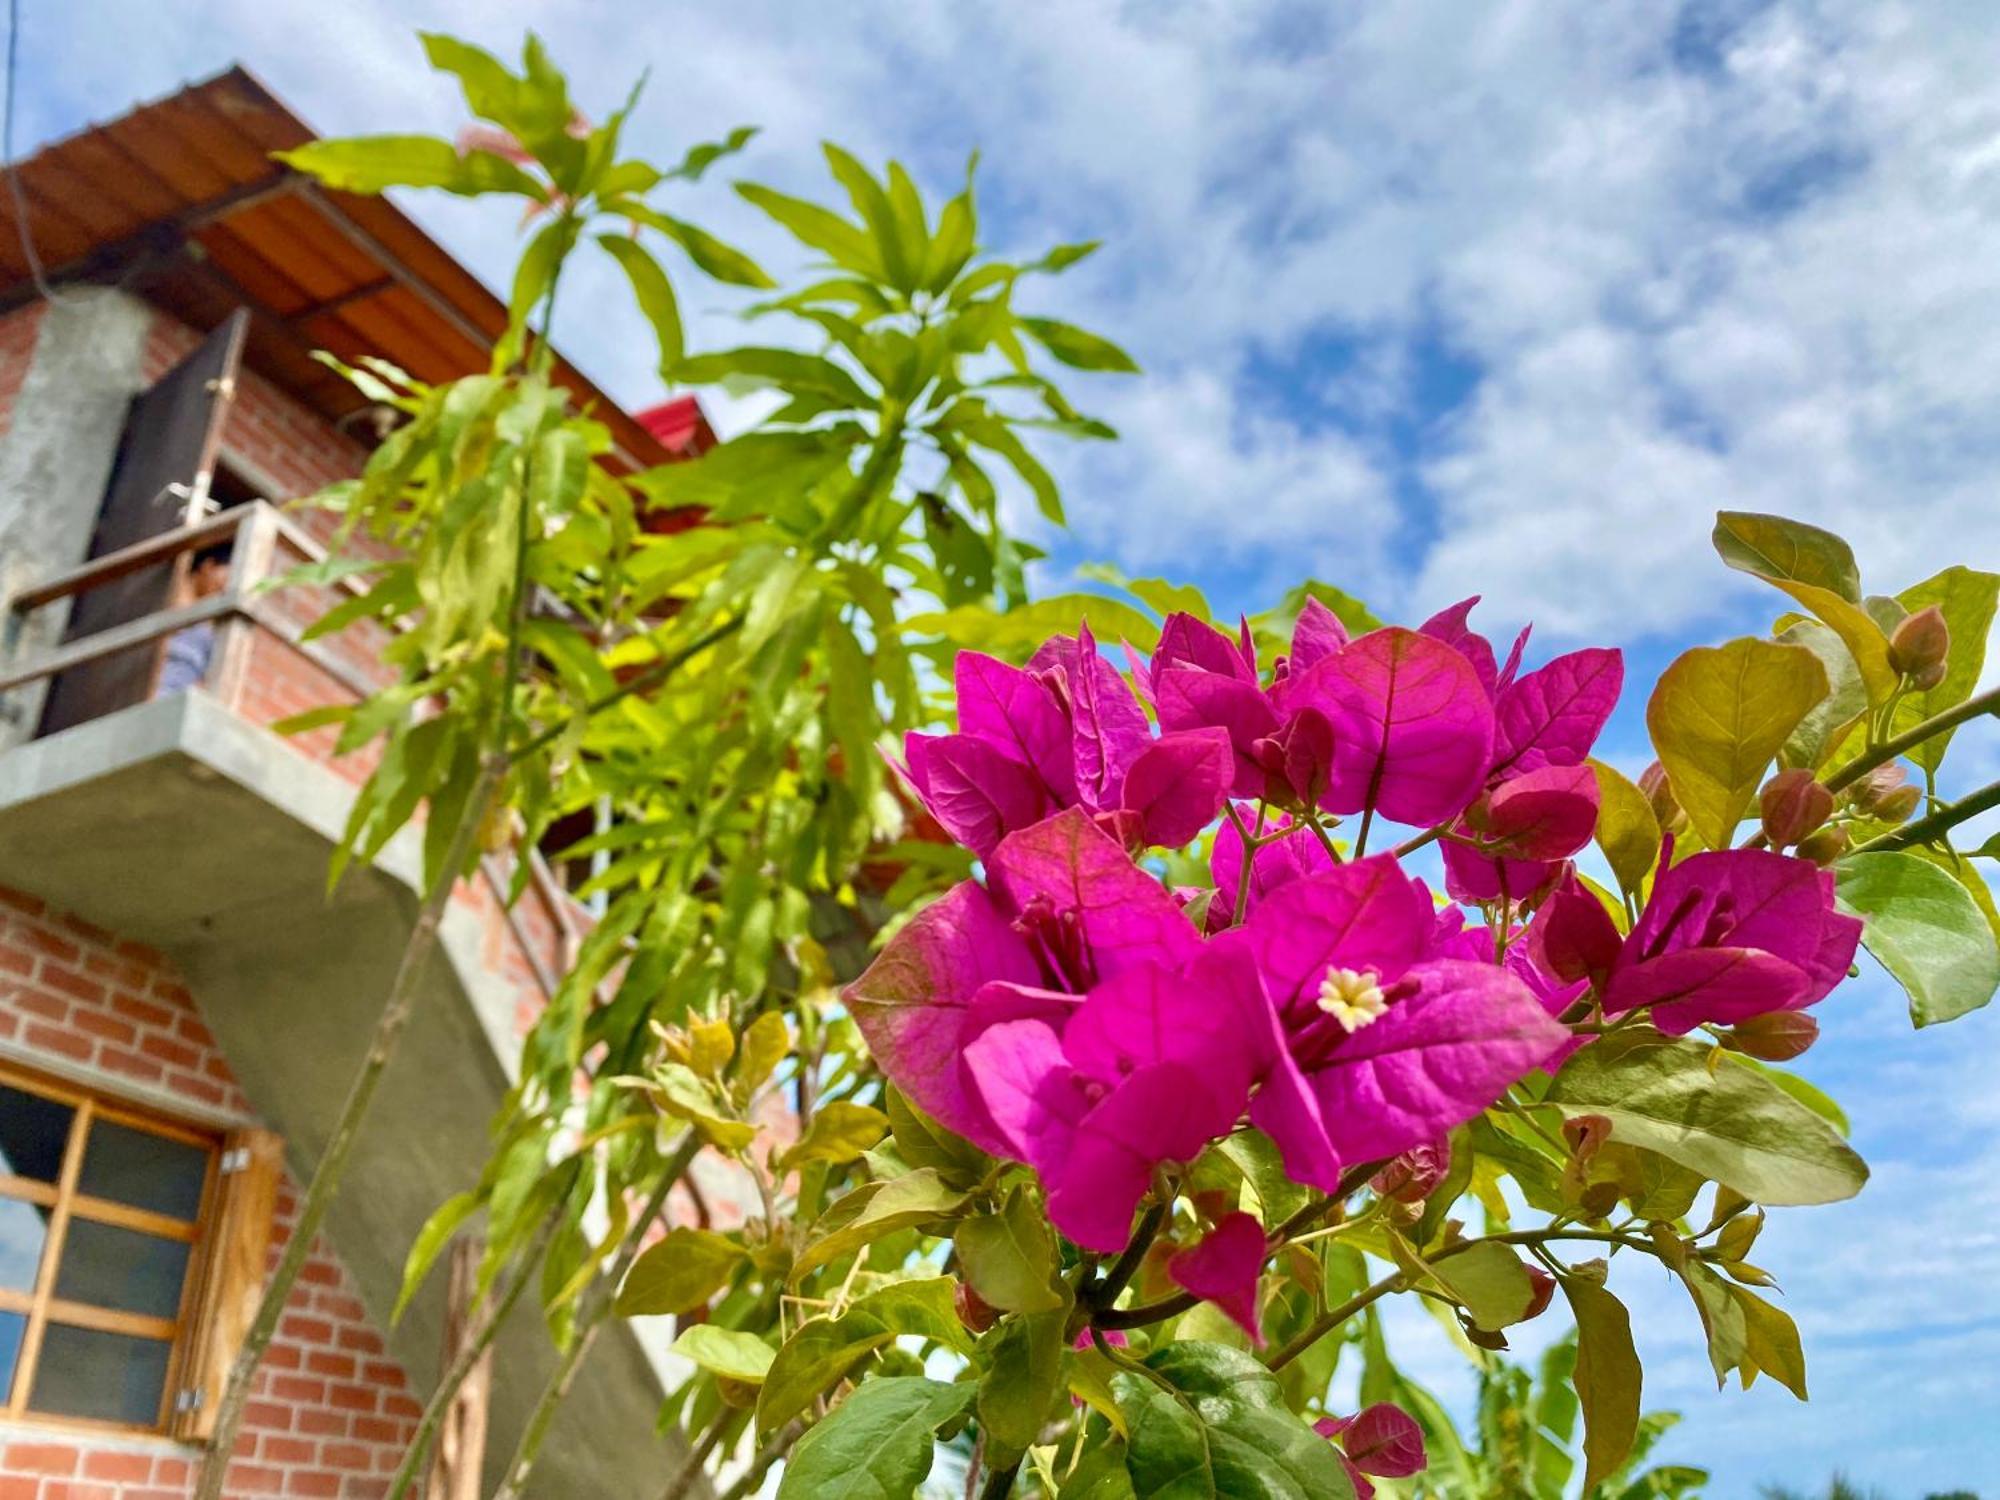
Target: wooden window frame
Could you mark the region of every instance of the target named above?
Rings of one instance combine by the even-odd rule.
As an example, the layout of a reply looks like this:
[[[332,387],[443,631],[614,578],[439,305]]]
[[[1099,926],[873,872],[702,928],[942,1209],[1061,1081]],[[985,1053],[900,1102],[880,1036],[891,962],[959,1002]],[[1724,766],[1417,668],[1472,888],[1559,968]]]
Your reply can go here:
[[[124,1435],[169,1436],[176,1427],[177,1396],[185,1386],[200,1289],[204,1286],[227,1132],[204,1127],[103,1091],[0,1059],[0,1084],[67,1106],[73,1111],[57,1180],[52,1184],[0,1173],[0,1197],[51,1209],[32,1292],[0,1289],[0,1310],[26,1318],[9,1386],[0,1393],[0,1417],[14,1423]],[[170,1345],[166,1374],[154,1423],[144,1424],[33,1411],[27,1405],[48,1325],[52,1323],[149,1339]],[[191,1246],[175,1316],[168,1319],[74,1302],[54,1296],[70,1225],[76,1219],[137,1231]],[[197,1217],[187,1221],[80,1193],[77,1189],[91,1128],[101,1120],[202,1149],[207,1156]]]

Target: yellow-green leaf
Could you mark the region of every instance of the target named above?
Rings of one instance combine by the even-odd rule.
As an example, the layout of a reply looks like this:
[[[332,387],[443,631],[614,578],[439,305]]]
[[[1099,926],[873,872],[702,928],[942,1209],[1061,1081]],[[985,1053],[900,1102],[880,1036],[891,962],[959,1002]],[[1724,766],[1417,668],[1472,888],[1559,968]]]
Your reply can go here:
[[[1943,614],[1950,636],[1945,675],[1934,689],[1908,694],[1897,707],[1894,729],[1898,733],[1965,701],[1978,685],[1984,665],[1988,639],[2000,597],[2000,574],[1955,565],[1897,595],[1898,602],[1912,613],[1935,604]],[[1941,762],[1953,732],[1946,732],[1925,741],[1910,752],[1910,759],[1933,771]]]
[[[620,1316],[682,1315],[706,1304],[727,1281],[746,1257],[745,1248],[719,1233],[686,1226],[675,1228],[635,1259],[618,1294],[616,1309]]]
[[[726,1329],[709,1324],[700,1324],[680,1332],[670,1350],[715,1375],[747,1384],[761,1385],[775,1358],[775,1351],[761,1339],[748,1332]]]
[[[889,1128],[888,1118],[882,1112],[867,1106],[845,1101],[835,1101],[822,1107],[814,1113],[805,1135],[777,1158],[780,1170],[815,1161],[839,1164],[855,1160],[880,1140]]]
[[[1573,1377],[1584,1420],[1585,1493],[1621,1467],[1637,1436],[1642,1390],[1642,1368],[1635,1349],[1627,1309],[1600,1282],[1583,1276],[1566,1276],[1560,1282],[1578,1326],[1578,1346]]]
[[[1635,897],[1643,895],[1645,880],[1656,862],[1661,848],[1661,829],[1647,797],[1634,783],[1609,764],[1593,759],[1589,763],[1597,781],[1600,799],[1596,838],[1622,889]]]
[[[1663,674],[1647,707],[1647,722],[1655,748],[1696,837],[1708,848],[1726,848],[1774,757],[1806,713],[1826,696],[1829,682],[1817,657],[1808,648],[1743,637],[1719,648],[1697,647],[1680,656]]]
[[[1851,548],[1841,537],[1817,527],[1774,515],[1720,511],[1711,540],[1727,565],[1774,583],[1797,582],[1828,589],[1849,602],[1860,605],[1862,598],[1859,571]]]

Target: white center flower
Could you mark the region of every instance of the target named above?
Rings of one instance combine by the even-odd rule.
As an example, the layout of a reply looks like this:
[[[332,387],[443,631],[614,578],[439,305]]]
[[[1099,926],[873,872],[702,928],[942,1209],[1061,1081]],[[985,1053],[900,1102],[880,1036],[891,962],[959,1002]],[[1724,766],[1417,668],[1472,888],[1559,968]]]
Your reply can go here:
[[[1374,971],[1361,971],[1331,966],[1319,987],[1317,1003],[1320,1009],[1333,1017],[1343,1030],[1350,1034],[1372,1023],[1387,1011],[1388,1002]]]

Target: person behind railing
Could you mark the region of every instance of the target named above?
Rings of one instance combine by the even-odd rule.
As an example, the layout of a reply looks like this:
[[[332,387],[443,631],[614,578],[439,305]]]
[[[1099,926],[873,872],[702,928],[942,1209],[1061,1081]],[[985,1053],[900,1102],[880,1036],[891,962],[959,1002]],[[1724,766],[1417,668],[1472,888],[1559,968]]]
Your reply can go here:
[[[214,622],[204,620],[174,633],[168,638],[154,697],[165,697],[202,684],[206,676],[215,649]],[[173,602],[175,607],[182,607],[214,596],[228,586],[231,548],[227,542],[194,553],[188,573]]]

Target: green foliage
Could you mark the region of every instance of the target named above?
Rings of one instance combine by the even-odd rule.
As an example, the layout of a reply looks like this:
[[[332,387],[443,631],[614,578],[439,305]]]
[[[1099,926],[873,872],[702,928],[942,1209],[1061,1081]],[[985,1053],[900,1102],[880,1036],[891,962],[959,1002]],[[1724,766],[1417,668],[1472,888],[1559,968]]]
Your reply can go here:
[[[1911,854],[1886,851],[1857,855],[1840,866],[1838,889],[1843,906],[1866,920],[1865,941],[1869,950],[1908,992],[1912,1021],[1919,1026],[1951,1020],[1986,1005],[2000,986],[2000,949],[1996,949],[1993,930],[1966,886],[1938,866]]]

